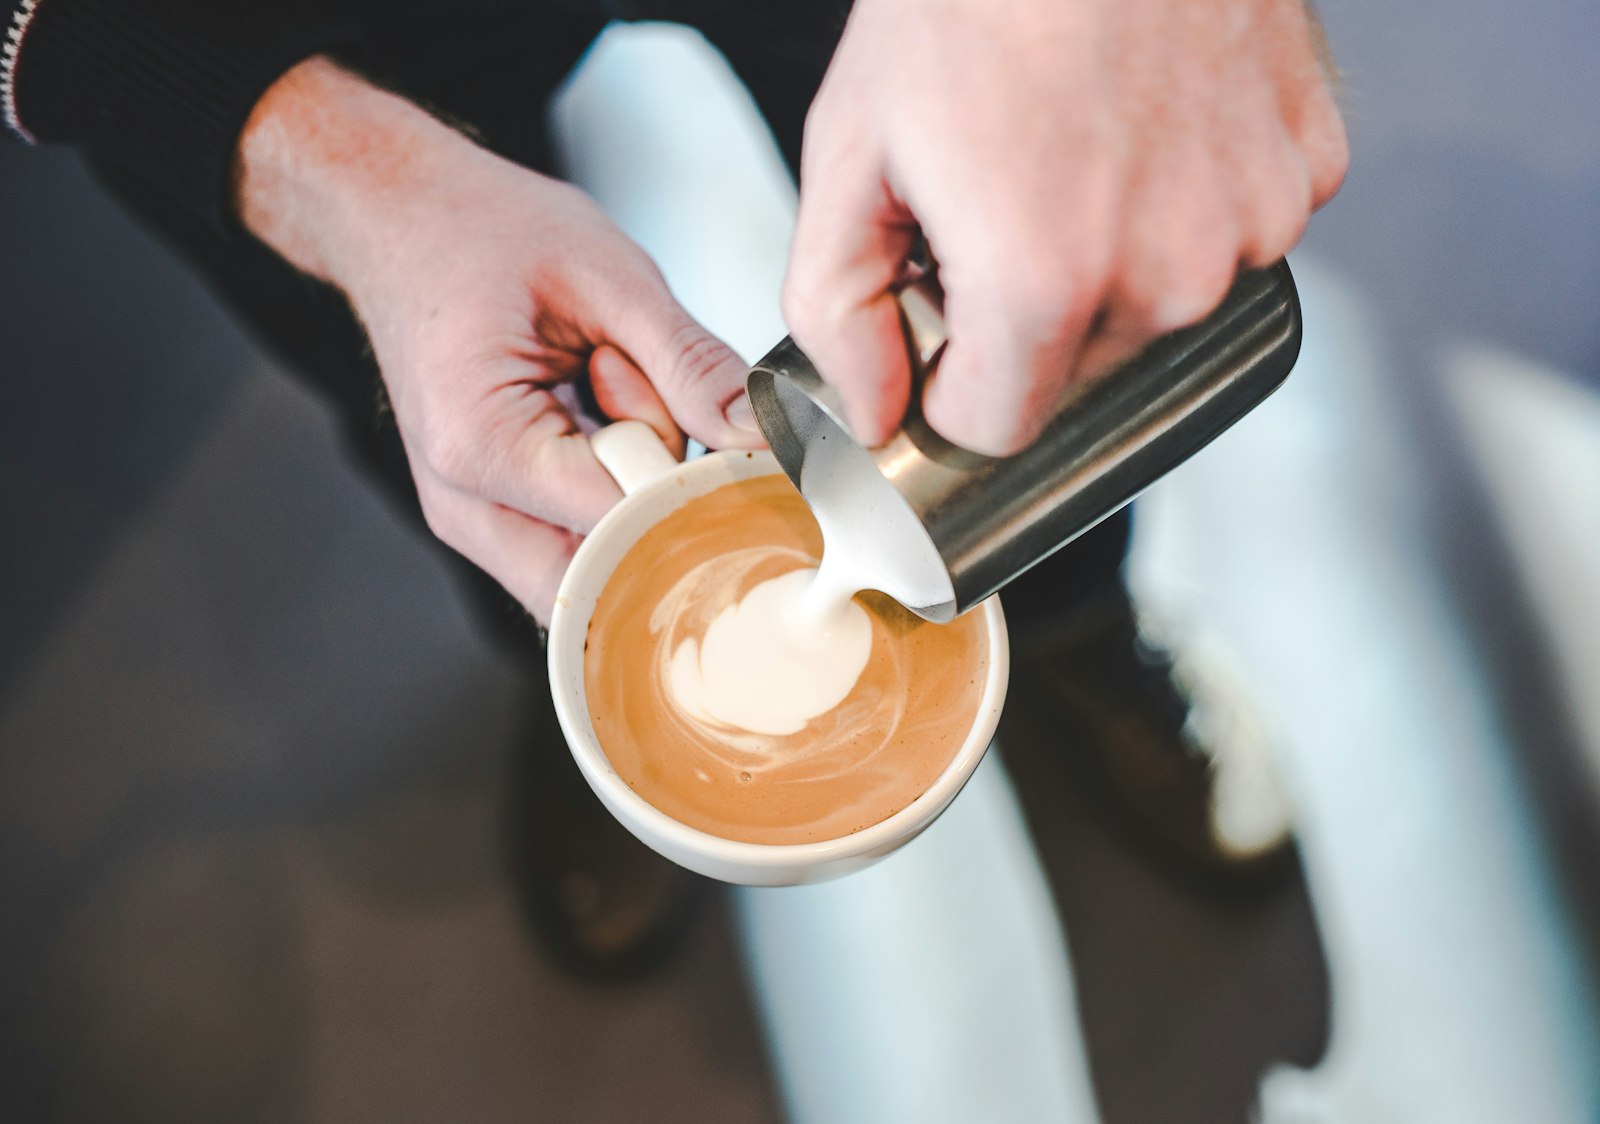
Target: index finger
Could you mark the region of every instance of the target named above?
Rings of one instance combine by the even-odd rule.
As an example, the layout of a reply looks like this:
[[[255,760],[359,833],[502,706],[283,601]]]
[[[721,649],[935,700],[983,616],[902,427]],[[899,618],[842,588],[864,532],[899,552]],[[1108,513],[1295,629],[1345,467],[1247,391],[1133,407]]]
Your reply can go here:
[[[587,533],[622,496],[619,487],[594,456],[588,440],[551,391],[525,383],[501,389],[498,402],[492,397],[485,406],[496,414],[476,429],[469,448],[446,460],[439,474],[453,487],[551,524],[580,533]]]
[[[900,281],[916,236],[915,223],[884,181],[882,165],[872,146],[832,131],[808,129],[802,189],[783,296],[784,315],[794,339],[826,381],[838,389],[856,437],[869,447],[883,443],[898,428],[910,400],[911,372],[894,286]]]

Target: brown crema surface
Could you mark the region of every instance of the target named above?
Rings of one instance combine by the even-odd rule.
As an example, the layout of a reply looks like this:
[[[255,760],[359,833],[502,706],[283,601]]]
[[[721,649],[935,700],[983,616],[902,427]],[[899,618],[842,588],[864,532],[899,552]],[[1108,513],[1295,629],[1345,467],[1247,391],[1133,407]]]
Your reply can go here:
[[[878,822],[910,804],[949,764],[974,722],[987,672],[987,626],[981,613],[969,613],[947,625],[929,624],[876,592],[856,597],[872,618],[872,645],[867,667],[845,701],[791,736],[760,735],[686,714],[673,700],[667,668],[679,644],[702,637],[712,621],[758,583],[820,562],[821,534],[803,500],[783,476],[774,475],[729,484],[690,502],[658,523],[633,546],[604,588],[588,628],[584,667],[587,702],[599,743],[617,772],[639,795],[677,821],[724,838],[766,844],[794,844],[842,837]]]

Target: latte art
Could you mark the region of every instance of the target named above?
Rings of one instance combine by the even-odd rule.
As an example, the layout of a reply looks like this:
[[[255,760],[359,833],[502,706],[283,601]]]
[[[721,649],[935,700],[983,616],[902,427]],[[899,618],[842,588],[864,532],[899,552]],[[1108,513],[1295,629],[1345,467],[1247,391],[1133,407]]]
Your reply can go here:
[[[664,628],[668,639],[660,651],[672,654],[658,669],[657,682],[686,719],[700,723],[702,731],[714,737],[717,730],[791,736],[844,701],[864,670],[871,650],[871,622],[865,610],[851,601],[825,621],[812,621],[805,613],[805,598],[815,573],[795,551],[752,548],[702,563],[676,584],[651,619],[652,633]],[[774,552],[795,557],[800,567],[755,585],[738,602],[719,613],[701,633],[684,635],[683,618],[710,592],[737,582],[737,576]]]
[[[783,547],[754,548],[728,554],[699,565],[675,585],[651,619],[659,663],[655,686],[663,713],[722,766],[750,780],[797,764],[800,757],[824,751],[829,745],[848,744],[856,748],[847,760],[833,762],[818,778],[869,763],[902,720],[905,695],[904,668],[894,664],[888,690],[854,692],[872,650],[872,621],[867,611],[852,601],[827,628],[811,629],[808,621],[796,620],[815,569],[803,553]],[[740,588],[743,576],[786,563],[796,568],[757,583],[736,602],[717,613],[698,640],[707,612],[695,608],[714,602],[716,591]]]
[[[781,476],[734,483],[691,501],[642,536],[612,576],[593,612],[585,655],[585,687],[596,736],[616,771],[635,791],[672,817],[712,834],[755,842],[786,843],[835,838],[882,820],[915,799],[949,763],[975,718],[986,668],[986,626],[977,614],[946,625],[928,625],[882,595],[865,594],[820,617],[807,597],[821,555],[820,533],[801,499]]]

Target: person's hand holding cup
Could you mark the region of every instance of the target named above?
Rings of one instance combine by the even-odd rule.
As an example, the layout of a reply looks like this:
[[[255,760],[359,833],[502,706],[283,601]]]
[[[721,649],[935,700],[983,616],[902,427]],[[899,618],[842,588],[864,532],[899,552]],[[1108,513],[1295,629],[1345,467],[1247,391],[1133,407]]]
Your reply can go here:
[[[712,447],[754,447],[762,442],[743,396],[744,364],[676,303],[654,263],[579,190],[502,159],[414,105],[319,57],[292,68],[260,99],[239,141],[236,174],[237,209],[246,227],[298,268],[343,290],[366,329],[404,445],[424,517],[437,536],[499,582],[540,622],[548,622],[557,585],[577,545],[621,495],[589,449],[587,432],[611,418],[641,419],[680,457],[687,434]],[[585,380],[601,416],[586,417],[573,385]]]

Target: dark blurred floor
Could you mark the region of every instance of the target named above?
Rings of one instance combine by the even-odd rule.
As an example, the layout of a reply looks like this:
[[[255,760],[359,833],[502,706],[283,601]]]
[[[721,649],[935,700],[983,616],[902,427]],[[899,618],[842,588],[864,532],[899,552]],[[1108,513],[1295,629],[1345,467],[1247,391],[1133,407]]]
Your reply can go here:
[[[1101,817],[1056,743],[1060,731],[1029,708],[1025,698],[1010,704],[998,738],[1068,933],[1078,999],[1099,1107],[1106,1124],[1251,1120],[1264,1070],[1280,1062],[1309,1067],[1321,1058],[1327,1033],[1328,981],[1303,877],[1275,893],[1231,900],[1184,890],[1166,879],[1154,876],[1138,837]]]
[[[0,417],[0,520],[6,528],[0,614],[0,1065],[7,1120],[771,1120],[779,1116],[722,906],[707,916],[683,957],[660,977],[637,987],[597,990],[561,978],[520,925],[506,875],[506,776],[517,738],[518,679],[472,632],[436,554],[411,538],[340,460],[329,418],[289,378],[269,368],[184,271],[102,199],[71,155],[0,147],[0,344],[8,406]],[[1251,910],[1207,905],[1163,881],[1084,811],[1048,746],[1020,714],[1011,718],[1010,754],[1072,936],[1096,1082],[1107,1121],[1243,1120],[1266,1064],[1318,1056],[1326,1008],[1323,968],[1303,888]]]

